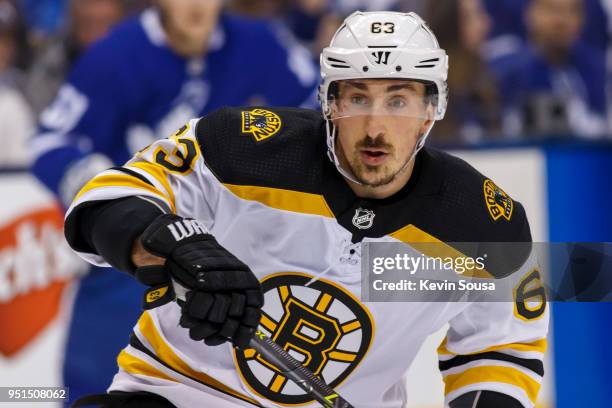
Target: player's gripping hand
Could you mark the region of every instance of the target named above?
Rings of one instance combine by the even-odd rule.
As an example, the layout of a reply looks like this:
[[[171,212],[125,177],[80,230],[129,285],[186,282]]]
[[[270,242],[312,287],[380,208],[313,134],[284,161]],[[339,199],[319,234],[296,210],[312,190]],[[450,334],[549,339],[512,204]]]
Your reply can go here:
[[[182,312],[180,325],[189,329],[190,338],[198,341],[203,340],[208,345],[218,345],[229,339],[237,346],[245,349],[259,322],[263,298],[260,284],[249,267],[220,245],[200,222],[170,214],[159,215],[142,234],[141,243],[146,250],[155,255],[166,258],[165,269],[172,279],[188,290],[185,301],[180,303]],[[154,272],[152,267],[143,267],[136,270],[136,276]],[[159,276],[154,280],[162,280]]]

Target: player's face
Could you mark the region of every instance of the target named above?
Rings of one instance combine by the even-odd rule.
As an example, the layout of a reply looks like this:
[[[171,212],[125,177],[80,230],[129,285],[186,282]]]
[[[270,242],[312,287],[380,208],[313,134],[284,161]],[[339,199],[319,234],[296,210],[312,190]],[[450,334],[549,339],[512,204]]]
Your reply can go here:
[[[85,48],[106,34],[112,26],[122,18],[124,13],[122,2],[117,0],[80,0],[72,2],[72,14],[74,34],[80,47]]]
[[[475,53],[479,51],[486,40],[491,27],[491,21],[481,1],[482,0],[461,0],[459,3],[460,33],[462,45],[467,49]]]
[[[371,79],[342,81],[339,84],[339,94],[332,118],[337,128],[336,152],[343,167],[348,167],[359,182],[367,186],[375,188],[385,186],[394,181],[401,172],[406,170],[420,136],[428,130],[433,114],[433,107],[425,99],[425,84],[416,81]]]
[[[583,0],[534,0],[530,5],[527,16],[527,22],[531,37],[540,46],[544,46],[547,50],[558,51],[563,51],[569,49],[579,38],[583,22]]]
[[[160,10],[165,29],[177,44],[192,44],[193,46],[184,48],[205,48],[206,44],[211,33],[217,23],[222,4],[222,0],[157,0],[158,6]]]

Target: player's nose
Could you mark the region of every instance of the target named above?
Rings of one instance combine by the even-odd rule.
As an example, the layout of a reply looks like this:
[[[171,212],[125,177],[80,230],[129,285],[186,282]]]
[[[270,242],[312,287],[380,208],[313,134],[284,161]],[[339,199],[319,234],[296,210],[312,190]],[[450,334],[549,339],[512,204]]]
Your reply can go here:
[[[386,132],[386,127],[383,116],[378,115],[369,115],[366,119],[366,134],[372,138],[375,139],[375,138],[384,136]]]

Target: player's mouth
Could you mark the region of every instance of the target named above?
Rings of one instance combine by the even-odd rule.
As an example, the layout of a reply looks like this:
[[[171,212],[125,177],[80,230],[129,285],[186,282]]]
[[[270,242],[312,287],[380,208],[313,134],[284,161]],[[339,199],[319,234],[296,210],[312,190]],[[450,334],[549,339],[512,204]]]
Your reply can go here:
[[[363,162],[367,165],[374,166],[382,164],[389,156],[389,154],[386,150],[378,148],[365,148],[360,150],[360,156]]]

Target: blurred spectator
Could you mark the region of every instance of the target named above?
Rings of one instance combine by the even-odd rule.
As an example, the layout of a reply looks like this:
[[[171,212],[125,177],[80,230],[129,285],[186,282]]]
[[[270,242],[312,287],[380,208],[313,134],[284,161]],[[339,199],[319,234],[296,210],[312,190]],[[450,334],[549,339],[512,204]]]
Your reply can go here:
[[[26,167],[29,163],[29,157],[27,153],[27,140],[34,130],[33,118],[30,109],[22,95],[13,88],[6,85],[0,82],[0,144],[2,147],[0,150],[0,167]]]
[[[331,5],[335,11],[342,15],[348,15],[357,10],[364,11],[399,11],[402,0],[333,0]]]
[[[318,55],[322,48],[322,44],[328,44],[330,38],[320,38],[326,26],[332,23],[334,31],[341,24],[341,18],[331,11],[327,0],[295,0],[292,2],[293,6],[288,12],[286,18],[287,24],[298,39],[309,46],[313,52],[313,55]]]
[[[27,165],[26,146],[26,140],[30,135],[33,129],[32,117],[31,112],[20,91],[20,87],[22,76],[20,69],[26,64],[27,46],[25,39],[25,30],[23,22],[14,3],[7,0],[0,0],[0,146],[0,162],[2,166],[18,167]]]
[[[297,40],[310,49],[313,55],[318,56],[323,48],[328,45],[333,35],[345,17],[357,10],[364,11],[384,10],[393,11],[422,11],[427,0],[230,0],[229,7],[235,12],[257,18],[273,19],[284,24],[290,30]]]
[[[517,135],[521,133],[544,134],[576,133],[581,136],[600,135],[606,131],[605,59],[602,51],[579,41],[584,18],[583,0],[532,0],[526,12],[525,18],[529,38],[515,50],[491,58],[491,67],[495,71],[503,99],[504,115],[503,127],[506,134]]]
[[[2,78],[2,82],[7,83],[20,89],[23,87],[23,73],[30,61],[30,50],[27,38],[27,29],[19,9],[13,0],[0,0],[0,70]]]
[[[414,12],[421,16],[426,15],[428,11],[428,7],[432,6],[430,0],[399,0],[399,10],[406,12]]]
[[[37,44],[44,40],[44,38],[55,33],[62,27],[68,6],[69,0],[18,0],[20,6],[24,13],[25,19],[31,34],[33,42]]]
[[[343,14],[334,8],[336,1],[316,0],[294,0],[294,6],[287,15],[286,19],[288,25],[298,39],[308,46],[313,54],[317,59],[324,47],[328,45],[335,32],[343,21]]]
[[[85,51],[75,64],[52,104],[41,115],[39,132],[31,146],[37,157],[33,172],[67,204],[85,182],[100,171],[126,161],[137,151],[158,138],[170,136],[190,119],[225,105],[244,105],[256,100],[275,105],[297,106],[304,102],[313,107],[318,76],[308,52],[266,23],[248,20],[220,12],[223,0],[158,0],[155,7],[121,23],[104,38]],[[82,279],[75,303],[68,341],[64,374],[72,400],[81,395],[104,392],[116,370],[116,357],[141,312],[142,287],[134,278],[108,268],[94,268]]]
[[[297,40],[310,49],[314,56],[318,56],[323,48],[328,45],[333,35],[345,17],[357,10],[364,11],[384,10],[393,11],[415,11],[422,14],[426,8],[427,0],[231,0],[228,7],[235,12],[257,18],[272,19],[282,23],[290,30]]]
[[[291,0],[230,0],[228,6],[228,7],[232,12],[256,18],[265,19],[280,18],[286,11]]]
[[[493,38],[505,35],[510,35],[525,38],[526,34],[525,24],[523,18],[525,10],[530,0],[483,0],[486,9],[493,23],[489,35]]]
[[[71,0],[68,21],[63,33],[57,36],[46,45],[41,53],[34,61],[28,74],[26,90],[26,96],[34,111],[38,115],[49,104],[64,80],[69,69],[81,52],[97,40],[103,37],[124,15],[124,0]]]
[[[490,20],[485,12],[480,0],[438,0],[430,5],[427,22],[436,34],[440,45],[447,51],[450,67],[448,81],[450,103],[444,119],[433,130],[432,142],[440,144],[461,142],[466,143],[474,143],[479,141],[485,136],[490,136],[499,132],[499,124],[500,112],[494,79],[480,56],[480,50],[486,39],[490,28]]]
[[[236,13],[254,18],[274,21],[281,30],[288,29],[291,33],[300,43],[309,48],[314,56],[318,56],[320,49],[319,43],[327,42],[341,21],[331,9],[329,0],[230,0],[229,9]],[[333,25],[333,30],[331,34],[327,34],[326,26]],[[321,40],[321,33],[325,34],[325,38]]]
[[[76,46],[84,49],[105,35],[114,24],[121,20],[124,15],[125,0],[71,0],[69,19],[70,17],[69,32]]]
[[[526,22],[524,18],[525,12],[529,5],[530,0],[484,0],[487,10],[493,21],[492,30],[490,34],[491,38],[503,40],[501,45],[511,46],[516,41],[516,37],[524,39],[527,37],[527,33]],[[609,0],[584,0],[584,20],[589,24],[583,24],[581,32],[581,40],[605,51],[610,45],[611,37],[610,26],[612,7],[612,2]]]
[[[37,46],[45,43],[48,37],[56,36],[65,26],[67,22],[71,17],[71,13],[70,8],[80,0],[15,0],[23,11],[26,23],[29,30],[32,42]],[[141,11],[146,7],[150,6],[153,0],[122,0],[123,6],[129,14],[135,12]]]
[[[127,14],[130,14],[129,15],[138,13],[146,9],[147,8],[152,6],[155,0],[124,0],[124,1],[126,5]]]

